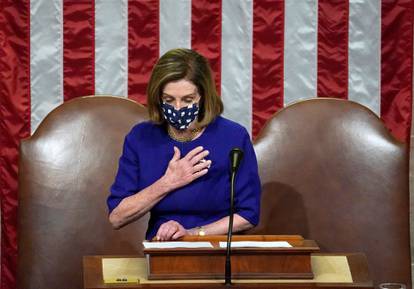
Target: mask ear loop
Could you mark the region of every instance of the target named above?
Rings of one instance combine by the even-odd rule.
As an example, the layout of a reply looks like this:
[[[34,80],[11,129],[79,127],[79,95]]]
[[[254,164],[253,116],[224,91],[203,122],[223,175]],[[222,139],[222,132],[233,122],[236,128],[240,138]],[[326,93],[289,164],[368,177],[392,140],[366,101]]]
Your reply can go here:
[[[198,104],[198,112],[195,120],[197,124],[198,122],[199,124],[199,119],[202,114],[204,117],[204,99],[200,94],[200,98]]]

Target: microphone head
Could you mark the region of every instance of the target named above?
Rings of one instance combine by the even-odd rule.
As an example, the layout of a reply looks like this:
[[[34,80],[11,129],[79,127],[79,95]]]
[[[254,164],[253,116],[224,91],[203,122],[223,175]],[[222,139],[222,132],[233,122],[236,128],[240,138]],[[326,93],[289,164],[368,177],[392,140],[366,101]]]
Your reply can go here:
[[[230,156],[231,172],[235,172],[237,171],[241,161],[243,157],[243,151],[239,148],[235,147],[237,148],[233,148],[230,152]]]

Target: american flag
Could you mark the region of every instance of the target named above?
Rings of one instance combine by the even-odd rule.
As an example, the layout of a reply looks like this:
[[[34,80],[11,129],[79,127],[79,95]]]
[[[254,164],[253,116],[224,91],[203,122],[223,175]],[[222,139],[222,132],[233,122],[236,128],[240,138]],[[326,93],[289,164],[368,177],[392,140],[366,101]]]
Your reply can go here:
[[[334,97],[352,100],[367,106],[380,117],[393,135],[401,141],[408,141],[411,123],[413,32],[413,0],[171,0],[2,0],[0,4],[0,134],[1,144],[0,165],[2,234],[1,247],[1,288],[16,288],[17,238],[16,228],[18,149],[20,139],[31,135],[42,120],[52,109],[66,101],[79,96],[99,94],[123,96],[145,104],[145,91],[151,70],[158,57],[171,48],[183,47],[196,49],[210,60],[215,76],[217,88],[225,104],[224,116],[234,120],[245,126],[254,138],[269,118],[283,107],[298,100],[316,97]]]

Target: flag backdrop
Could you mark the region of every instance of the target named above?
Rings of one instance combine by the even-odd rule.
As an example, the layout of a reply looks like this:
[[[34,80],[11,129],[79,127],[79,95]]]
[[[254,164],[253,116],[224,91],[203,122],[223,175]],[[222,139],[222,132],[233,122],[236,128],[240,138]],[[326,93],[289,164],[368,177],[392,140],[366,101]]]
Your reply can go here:
[[[1,288],[14,288],[17,256],[17,234],[16,229],[17,197],[18,149],[20,139],[29,136],[48,113],[61,103],[82,95],[103,94],[123,96],[145,104],[145,89],[152,67],[159,56],[169,49],[176,47],[195,48],[210,60],[219,92],[225,104],[225,116],[244,125],[254,138],[269,117],[287,104],[303,99],[317,97],[334,97],[356,101],[368,107],[384,120],[385,124],[396,138],[402,141],[408,141],[411,119],[412,71],[413,1],[407,0],[196,0],[0,0],[0,141],[0,165],[2,233],[1,246]]]

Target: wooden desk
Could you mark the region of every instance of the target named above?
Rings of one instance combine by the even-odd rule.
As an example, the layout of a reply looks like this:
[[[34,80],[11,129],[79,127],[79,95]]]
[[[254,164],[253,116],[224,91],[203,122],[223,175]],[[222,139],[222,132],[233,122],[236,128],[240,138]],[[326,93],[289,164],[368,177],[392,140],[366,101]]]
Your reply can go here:
[[[304,281],[300,283],[292,283],[282,280],[278,280],[273,283],[257,283],[253,284],[239,283],[235,284],[230,288],[264,288],[268,289],[277,288],[283,288],[306,289],[318,287],[323,287],[324,289],[349,288],[373,288],[373,284],[369,277],[367,261],[365,255],[358,253],[351,253],[339,254],[316,254],[314,255],[333,256],[346,256],[348,261],[353,281],[352,283],[316,283],[309,281]],[[169,288],[173,289],[186,288],[206,288],[210,289],[217,288],[229,288],[221,284],[217,284],[197,283],[197,279],[193,281],[195,283],[177,284],[106,284],[103,282],[102,269],[102,258],[109,256],[84,256],[83,262],[84,289],[119,288],[150,288],[154,289],[158,288],[163,289]],[[136,256],[115,256],[118,257],[138,257]]]
[[[311,265],[311,254],[320,252],[320,248],[314,240],[305,240],[302,236],[296,235],[235,235],[233,241],[287,242],[291,247],[256,248],[246,247],[232,249],[232,255],[231,266],[233,279],[312,279],[314,276]],[[221,248],[218,243],[227,241],[227,235],[209,235],[207,236],[184,236],[181,241],[194,242],[209,242],[213,248],[147,248],[143,250],[149,264],[147,278],[151,280],[162,280],[211,279],[224,279],[226,248]]]

